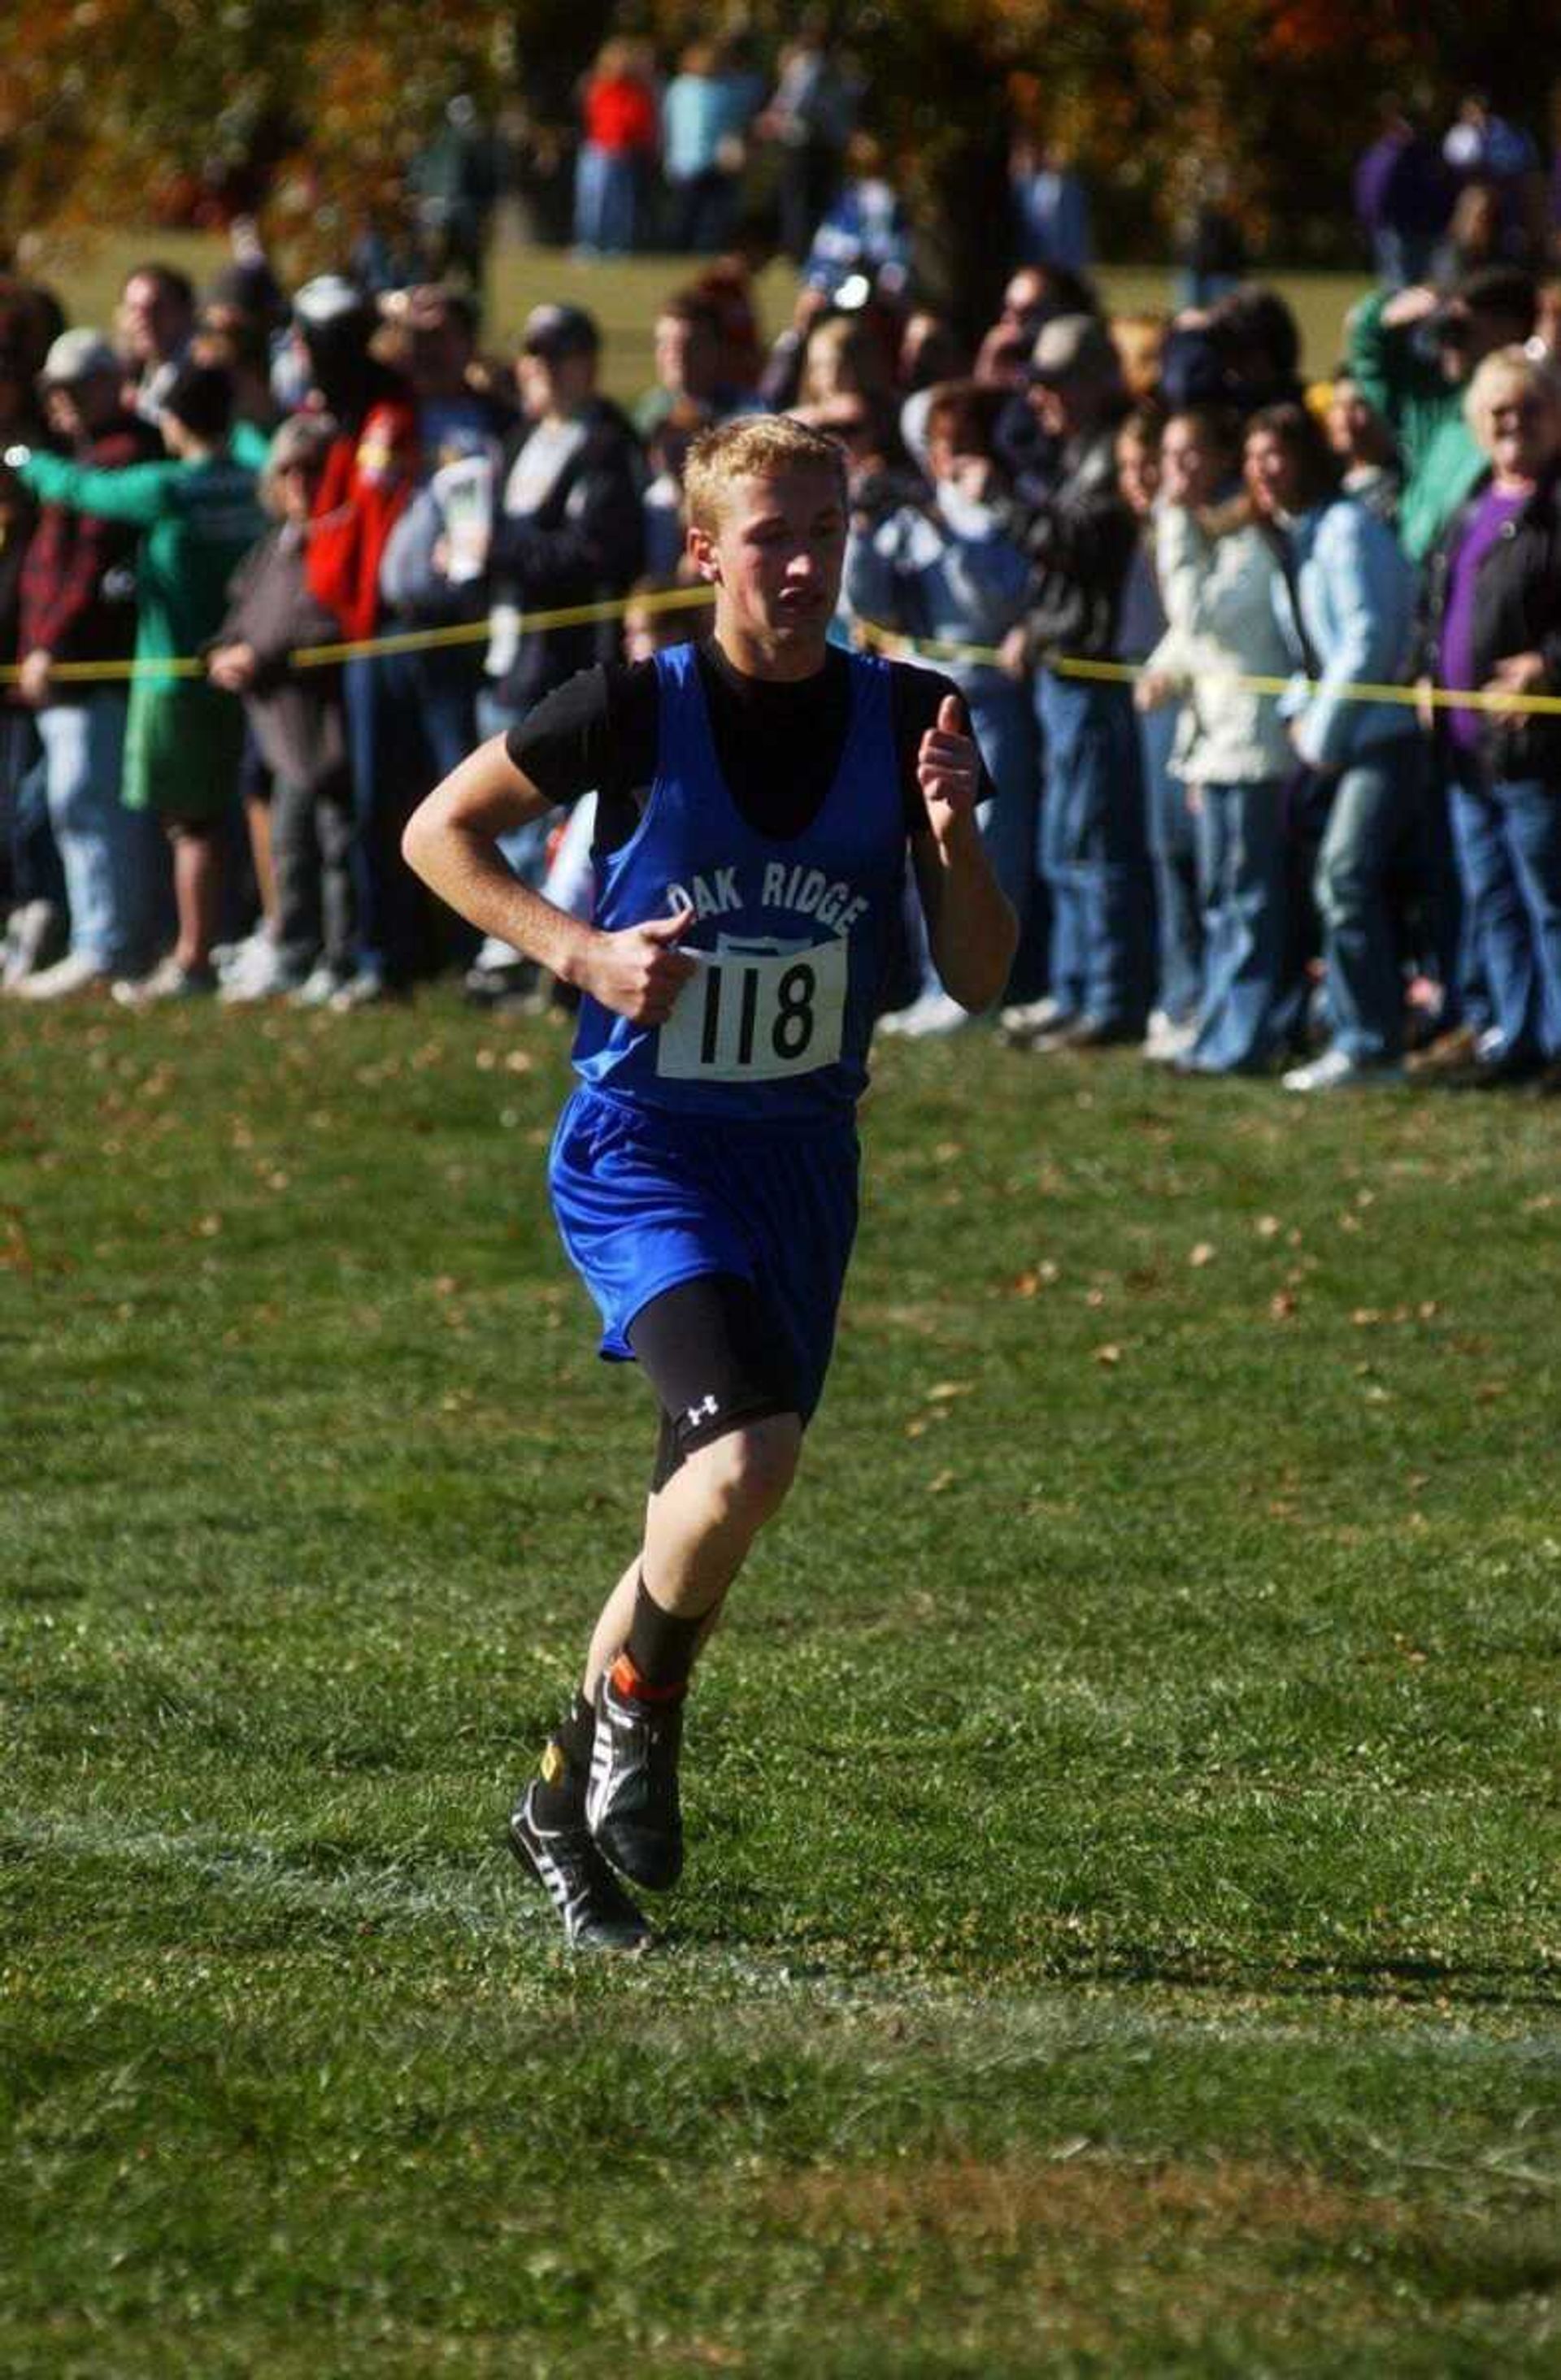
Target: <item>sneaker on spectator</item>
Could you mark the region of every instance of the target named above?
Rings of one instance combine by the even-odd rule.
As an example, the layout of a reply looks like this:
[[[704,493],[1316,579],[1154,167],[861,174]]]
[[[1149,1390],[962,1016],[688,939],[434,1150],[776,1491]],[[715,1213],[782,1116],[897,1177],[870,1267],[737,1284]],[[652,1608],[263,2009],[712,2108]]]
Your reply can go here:
[[[885,1014],[878,1019],[877,1031],[884,1036],[914,1038],[944,1037],[957,1031],[972,1023],[972,1014],[942,990],[927,990],[906,1008]]]
[[[1155,1010],[1150,1016],[1141,1050],[1142,1056],[1148,1062],[1174,1065],[1191,1050],[1197,1037],[1197,1023],[1192,1020],[1177,1023],[1165,1011]]]
[[[1331,1091],[1339,1089],[1389,1087],[1406,1083],[1406,1069],[1401,1062],[1368,1062],[1356,1061],[1336,1045],[1308,1062],[1287,1071],[1281,1078],[1285,1089],[1299,1092]]]
[[[999,1038],[1009,1044],[1027,1044],[1044,1035],[1055,1033],[1071,1025],[1074,1020],[1073,1014],[1050,994],[1031,1002],[1006,1007],[999,1012],[998,1026]]]
[[[462,999],[468,1005],[494,1012],[540,1013],[547,1004],[547,993],[542,983],[543,971],[535,962],[519,958],[510,950],[502,961],[485,962],[481,956],[462,978]]]
[[[266,925],[262,922],[250,934],[237,941],[214,945],[211,954],[211,963],[219,979],[226,981],[233,973],[245,971],[257,963],[260,956],[274,947]]]
[[[65,911],[55,903],[40,899],[24,904],[12,912],[7,923],[0,975],[0,989],[10,990],[54,962],[61,953],[66,936]]]
[[[359,968],[331,997],[328,1004],[333,1013],[348,1014],[368,1006],[404,1002],[408,994],[398,987],[391,985],[378,969]]]
[[[327,962],[321,960],[296,989],[287,994],[288,1005],[301,1009],[314,1009],[328,1007],[350,978]]]
[[[186,967],[170,953],[148,975],[139,980],[122,979],[114,983],[113,997],[118,1004],[133,1009],[165,1002],[211,996],[217,990],[217,977],[213,966]]]
[[[1461,1071],[1477,1060],[1482,1036],[1472,1025],[1464,1023],[1438,1035],[1421,1048],[1411,1051],[1407,1061],[1408,1072],[1418,1077],[1433,1077]]]
[[[107,985],[109,970],[86,953],[72,953],[52,965],[24,977],[13,986],[15,996],[26,1001],[45,1002],[72,996]]]
[[[1052,1033],[1041,1036],[1028,1045],[1032,1051],[1043,1054],[1062,1051],[1088,1052],[1131,1044],[1141,1045],[1142,1027],[1124,1021],[1086,1015],[1078,1018]]]
[[[298,969],[287,962],[274,943],[268,940],[247,947],[247,958],[233,964],[222,978],[219,997],[224,1004],[245,1004],[279,997],[299,988]]]

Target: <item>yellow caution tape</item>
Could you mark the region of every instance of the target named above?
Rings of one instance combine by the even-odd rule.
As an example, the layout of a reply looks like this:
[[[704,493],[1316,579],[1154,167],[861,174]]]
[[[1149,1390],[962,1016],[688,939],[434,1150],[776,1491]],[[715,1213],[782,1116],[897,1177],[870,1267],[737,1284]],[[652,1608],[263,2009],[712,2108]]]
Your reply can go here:
[[[1349,682],[1326,687],[1331,696],[1342,701],[1395,703],[1410,708],[1470,710],[1509,714],[1561,714],[1561,695],[1512,694],[1494,689],[1462,691],[1426,685]],[[871,622],[857,623],[865,640],[884,650],[938,660],[1000,665],[998,648],[909,637]],[[1324,682],[1299,676],[1277,676],[1223,671],[1201,673],[1194,678],[1175,678],[1171,702],[1178,700],[1195,685],[1219,685],[1232,690],[1275,697],[1301,686],[1310,693],[1319,691]],[[1047,655],[1043,665],[1062,677],[1128,685],[1148,673],[1147,664]]]
[[[1561,715],[1561,696],[1352,682],[1327,688],[1340,701],[1389,703],[1420,710],[1465,710],[1507,715]],[[298,649],[288,656],[289,666],[300,669],[333,666],[359,659],[455,649],[486,642],[493,631],[490,616],[475,621]],[[621,618],[628,612],[648,613],[707,607],[713,600],[713,589],[704,586],[596,601],[519,614],[512,624],[518,636]],[[55,663],[50,678],[60,685],[205,678],[205,662],[198,656]],[[998,665],[996,647],[914,638],[872,622],[857,623],[862,640],[885,651],[938,661]],[[1062,677],[1129,686],[1146,672],[1142,663],[1046,656],[1044,666]],[[1233,690],[1274,698],[1299,686],[1317,692],[1320,681],[1233,672],[1201,673],[1195,680],[1177,681],[1178,687],[1218,684]],[[0,666],[0,686],[16,685],[21,674],[16,665]]]
[[[300,669],[337,665],[355,659],[456,648],[486,642],[493,632],[492,617],[444,627],[411,630],[370,638],[299,648],[287,656],[288,666]],[[514,624],[518,636],[621,617],[629,611],[654,612],[708,606],[713,601],[713,590],[701,586],[543,610],[518,615]],[[206,677],[206,663],[201,656],[54,663],[50,678],[64,685]],[[0,685],[17,684],[21,673],[16,665],[0,666]]]

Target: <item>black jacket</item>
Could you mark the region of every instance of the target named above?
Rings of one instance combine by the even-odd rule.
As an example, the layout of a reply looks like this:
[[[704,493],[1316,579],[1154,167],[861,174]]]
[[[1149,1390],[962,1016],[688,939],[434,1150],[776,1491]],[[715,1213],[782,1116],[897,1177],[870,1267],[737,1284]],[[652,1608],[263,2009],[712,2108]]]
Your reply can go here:
[[[1005,524],[1031,562],[1033,577],[1025,619],[1027,650],[1032,661],[1065,656],[1101,660],[1115,658],[1119,611],[1139,534],[1134,516],[1117,491],[1114,424],[1064,448],[1056,484],[1043,500],[1027,502],[1022,486]]]
[[[1544,695],[1561,694],[1561,468],[1548,474],[1482,559],[1477,578],[1473,626],[1473,681],[1482,686],[1491,679],[1497,661],[1518,652],[1540,651],[1545,662]],[[1495,775],[1510,779],[1540,778],[1561,787],[1561,715],[1503,716],[1484,712],[1481,731],[1482,754]],[[1454,559],[1487,487],[1488,480],[1467,500],[1426,560],[1421,594],[1421,659],[1426,674],[1436,674]]]
[[[490,557],[492,600],[527,612],[569,607],[625,595],[642,568],[644,472],[640,447],[628,418],[609,400],[597,396],[587,408],[587,434],[535,510],[521,515],[505,511],[504,493],[512,468],[532,430],[529,424],[507,442],[500,463]],[[514,710],[523,712],[579,670],[617,657],[621,648],[621,621],[608,621],[522,635],[513,665],[494,690]]]

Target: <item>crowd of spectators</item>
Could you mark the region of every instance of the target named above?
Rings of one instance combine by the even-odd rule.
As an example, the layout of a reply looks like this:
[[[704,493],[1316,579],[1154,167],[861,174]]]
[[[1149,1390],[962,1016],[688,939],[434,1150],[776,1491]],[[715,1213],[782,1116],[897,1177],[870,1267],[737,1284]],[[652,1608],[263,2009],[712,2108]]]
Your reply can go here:
[[[132,272],[111,330],[68,325],[45,289],[0,283],[0,658],[14,665],[0,710],[6,992],[17,999],[290,1001],[350,1012],[456,967],[476,1002],[545,998],[514,952],[470,946],[404,868],[399,834],[415,803],[481,736],[503,733],[580,668],[698,632],[699,611],[679,607],[683,459],[699,431],[740,410],[790,410],[839,439],[848,462],[849,528],[838,638],[921,653],[957,678],[988,765],[981,826],[1024,930],[1000,1014],[972,1021],[940,991],[910,913],[880,1029],[911,1038],[990,1026],[1033,1057],[1128,1045],[1186,1075],[1269,1072],[1303,1093],[1408,1078],[1561,1087],[1561,722],[1542,706],[1561,692],[1561,397],[1548,293],[1518,246],[1433,281],[1389,275],[1352,314],[1328,384],[1306,384],[1296,321],[1276,291],[1245,280],[1178,314],[1108,316],[1087,275],[1082,231],[1057,161],[1029,153],[1015,264],[997,319],[970,342],[918,290],[909,223],[848,81],[805,28],[772,87],[704,43],[640,115],[624,43],[600,61],[581,163],[582,244],[600,249],[633,212],[641,130],[654,128],[693,261],[654,320],[654,384],[628,410],[603,392],[600,325],[578,304],[534,308],[506,358],[485,348],[472,297],[454,281],[381,290],[331,273],[286,294],[251,244],[201,297],[161,262]],[[719,250],[746,138],[786,148],[799,286],[791,322],[766,345],[743,262]],[[590,901],[589,814],[560,837],[518,836],[509,862],[570,906]]]

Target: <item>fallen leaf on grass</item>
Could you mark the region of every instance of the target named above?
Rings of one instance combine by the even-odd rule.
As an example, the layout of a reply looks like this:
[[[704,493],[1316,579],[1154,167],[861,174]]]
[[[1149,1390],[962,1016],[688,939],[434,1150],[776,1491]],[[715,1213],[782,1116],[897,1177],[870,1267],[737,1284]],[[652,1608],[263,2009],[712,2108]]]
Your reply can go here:
[[[939,1494],[945,1492],[956,1481],[957,1474],[952,1470],[945,1469],[938,1474],[927,1483],[927,1492],[931,1494]]]
[[[970,1393],[975,1384],[969,1381],[942,1381],[935,1384],[926,1391],[929,1402],[943,1402]]]
[[[1293,1291],[1287,1289],[1278,1292],[1271,1298],[1268,1311],[1272,1320],[1284,1321],[1294,1318],[1298,1305],[1298,1298]]]
[[[0,1220],[4,1223],[5,1244],[0,1249],[0,1267],[30,1278],[34,1270],[30,1244],[22,1210],[15,1208],[0,1208]]]

